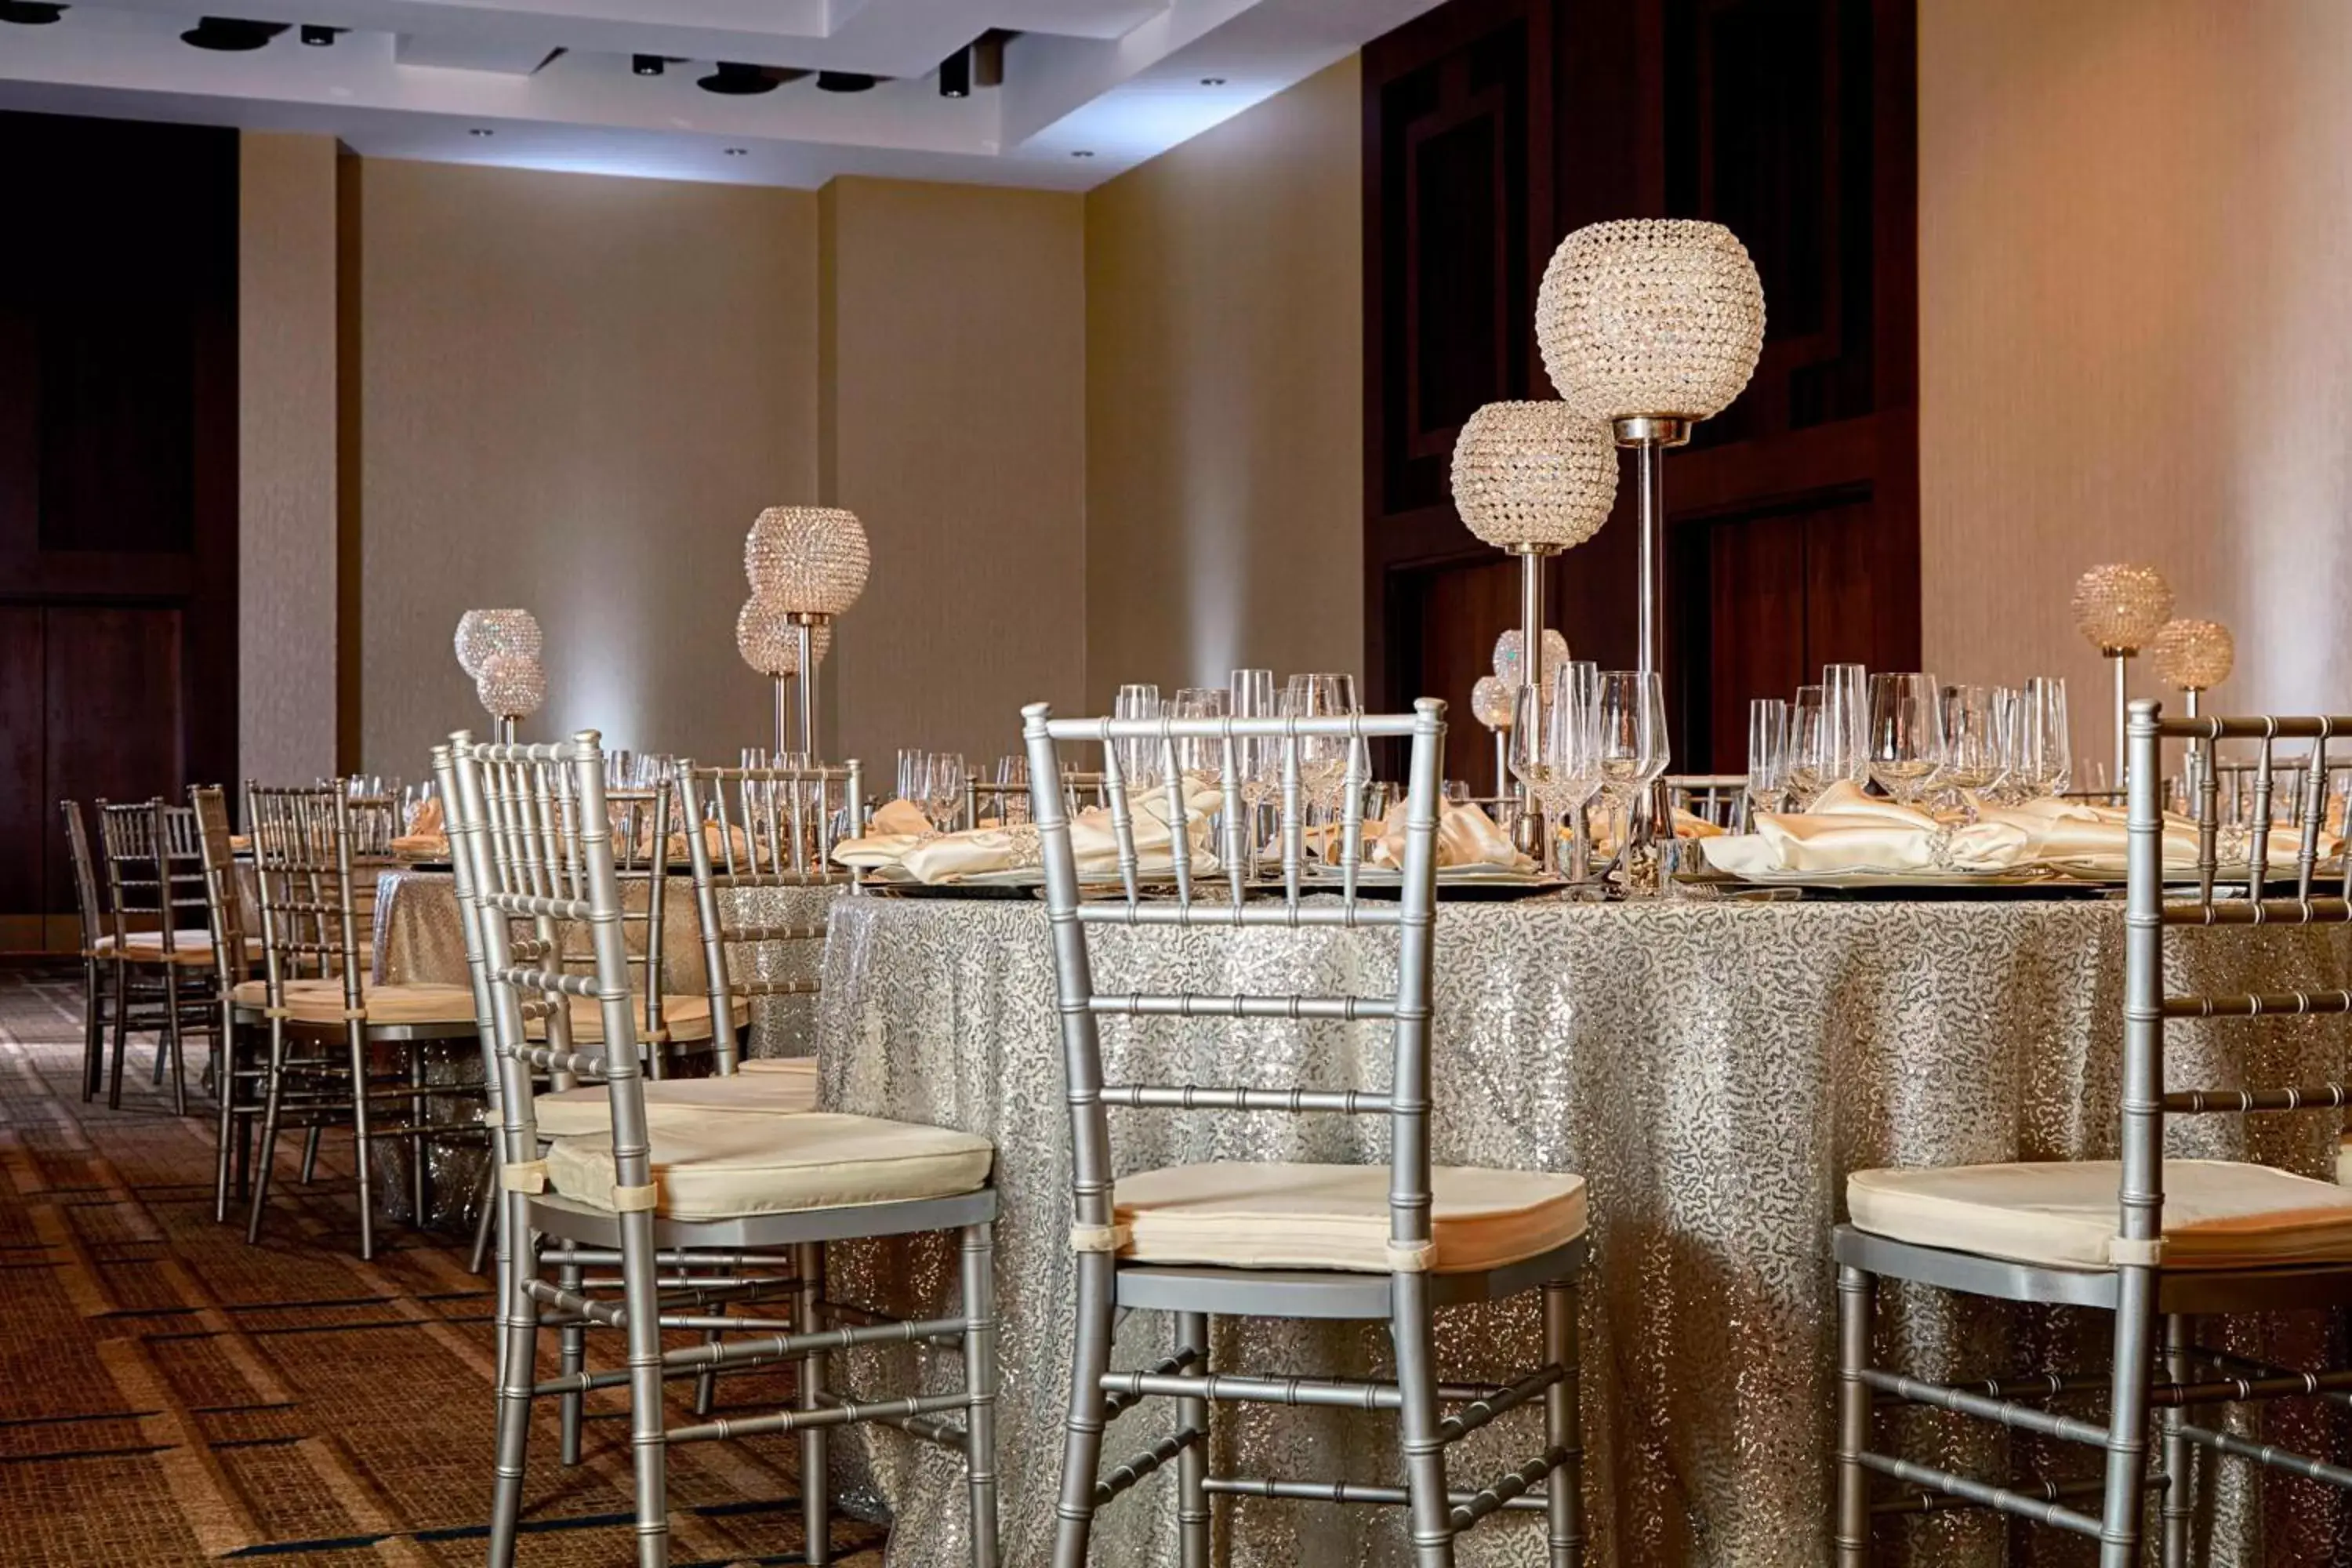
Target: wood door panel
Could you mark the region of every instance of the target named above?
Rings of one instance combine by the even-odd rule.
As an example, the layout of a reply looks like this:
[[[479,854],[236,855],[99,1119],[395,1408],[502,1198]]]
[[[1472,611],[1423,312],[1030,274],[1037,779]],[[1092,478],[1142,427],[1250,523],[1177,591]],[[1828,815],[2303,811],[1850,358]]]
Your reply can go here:
[[[1479,678],[1490,673],[1493,645],[1501,632],[1517,622],[1519,612],[1519,568],[1517,560],[1490,552],[1469,562],[1415,572],[1391,580],[1402,602],[1393,607],[1397,622],[1414,630],[1410,644],[1412,691],[1401,691],[1400,703],[1423,696],[1440,698],[1449,705],[1444,777],[1468,781],[1475,794],[1490,794],[1494,773],[1491,734],[1470,710],[1470,690]]]
[[[177,799],[186,789],[183,734],[183,614],[177,607],[53,606],[44,611],[45,799],[142,801],[158,795]],[[48,913],[70,909],[73,897],[68,852],[60,831],[47,836]]]
[[[63,846],[63,830],[46,788],[44,763],[46,712],[43,665],[42,612],[34,606],[0,606],[0,823],[11,826],[0,834],[0,915],[44,913],[51,907],[44,872],[51,842]]]
[[[1807,518],[1780,516],[1714,525],[1706,530],[1708,647],[1705,668],[1710,700],[1702,710],[1709,715],[1706,753],[1692,760],[1710,772],[1740,771],[1746,767],[1746,717],[1748,700],[1762,696],[1783,696],[1807,679]]]

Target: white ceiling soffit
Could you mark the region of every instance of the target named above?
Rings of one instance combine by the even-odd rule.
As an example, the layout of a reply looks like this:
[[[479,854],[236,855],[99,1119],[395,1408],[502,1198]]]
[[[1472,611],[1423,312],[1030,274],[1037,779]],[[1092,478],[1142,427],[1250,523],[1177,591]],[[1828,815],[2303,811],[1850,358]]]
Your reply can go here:
[[[362,155],[809,187],[845,173],[1085,190],[1285,89],[1436,4],[1438,0],[103,0],[72,4],[53,26],[0,25],[0,108],[334,133]],[[306,47],[291,27],[257,50],[214,52],[181,41],[203,14],[341,28],[330,47]],[[1003,83],[952,100],[939,93],[939,64],[991,29],[1007,30]],[[756,96],[720,96],[696,86],[721,59],[809,74]],[[820,91],[819,70],[883,78],[866,92]],[[661,75],[634,74],[637,54],[668,61]]]

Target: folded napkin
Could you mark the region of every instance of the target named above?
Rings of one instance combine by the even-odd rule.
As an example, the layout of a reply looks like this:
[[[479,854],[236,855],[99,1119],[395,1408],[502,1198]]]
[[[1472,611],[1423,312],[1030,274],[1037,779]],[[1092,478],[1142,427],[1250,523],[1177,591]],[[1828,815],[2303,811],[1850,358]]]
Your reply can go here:
[[[1604,810],[1597,800],[1588,814],[1589,827],[1593,838],[1593,854],[1604,860],[1616,854],[1615,832],[1616,823],[1614,811]],[[1674,811],[1675,837],[1679,839],[1698,839],[1723,837],[1729,831],[1685,809],[1677,808]]]
[[[895,798],[873,812],[868,824],[868,834],[887,836],[897,835],[919,836],[931,831],[933,826],[920,809],[903,798]]]
[[[1534,861],[1515,850],[1507,837],[1479,806],[1444,802],[1441,806],[1435,838],[1437,868],[1484,866],[1523,871],[1534,869]],[[1360,865],[1401,871],[1404,854],[1407,804],[1400,800],[1384,816],[1361,823],[1364,838]],[[1335,868],[1340,865],[1344,823],[1328,823],[1302,828],[1301,842],[1305,856]],[[1282,846],[1278,836],[1262,851],[1262,858],[1278,862]]]
[[[420,838],[446,837],[442,803],[437,797],[429,797],[419,802],[410,815],[405,826],[405,837]]]
[[[413,833],[394,837],[390,843],[391,851],[397,857],[414,859],[446,858],[449,853],[449,839],[445,833],[435,831]]]
[[[881,832],[835,846],[835,862],[864,871],[896,868],[904,879],[929,884],[948,883],[974,875],[1034,867],[1040,863],[1038,831],[1033,825],[1018,824],[1008,826],[985,826],[950,834]],[[1140,875],[1163,878],[1173,869],[1172,834],[1165,790],[1155,787],[1132,791],[1133,835]],[[1096,806],[1080,812],[1070,820],[1069,831],[1080,877],[1089,879],[1118,876],[1118,839],[1108,809]],[[1216,787],[1188,780],[1183,808],[1190,864],[1195,872],[1205,875],[1216,871],[1209,819],[1222,799]],[[875,824],[883,826],[889,806],[876,814]]]
[[[2044,797],[2012,806],[1982,808],[1979,818],[2013,824],[2031,837],[2030,859],[2039,862],[2064,862],[2070,868],[2119,876],[2126,869],[2128,813],[2123,809]],[[2168,814],[2163,820],[2163,865],[2168,874],[2189,874],[2196,871],[2200,837],[2194,820]],[[2217,831],[2216,858],[2221,868],[2243,867],[2249,861],[2254,839],[2249,829],[2223,827]],[[2291,868],[2300,845],[2300,827],[2273,826],[2267,837],[2267,861],[2272,868]],[[2333,857],[2341,847],[2340,841],[2323,832],[2317,848],[2322,858]]]
[[[1754,832],[1700,838],[1700,849],[1714,869],[1743,877],[1759,873],[1874,871],[1889,873],[1972,872],[2012,868],[2030,860],[2034,835],[2024,826],[1983,815],[1976,824],[1947,825],[1930,814],[1868,796],[1850,782],[1841,781],[1823,792],[1809,813],[1756,813]]]

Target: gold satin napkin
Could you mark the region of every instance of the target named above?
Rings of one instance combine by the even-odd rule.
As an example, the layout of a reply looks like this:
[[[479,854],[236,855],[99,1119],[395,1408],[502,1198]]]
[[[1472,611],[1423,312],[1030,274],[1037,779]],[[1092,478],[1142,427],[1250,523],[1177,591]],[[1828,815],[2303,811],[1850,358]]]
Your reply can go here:
[[[397,857],[412,859],[446,858],[450,851],[449,838],[440,831],[427,832],[415,832],[395,837],[390,841],[390,850]]]
[[[446,838],[442,803],[437,797],[429,797],[418,803],[411,814],[405,826],[405,837],[418,838]]]
[[[1741,877],[1779,872],[1926,874],[1942,872],[1984,872],[2015,868],[2032,859],[2034,836],[2027,826],[1983,814],[1978,823],[1946,823],[1928,813],[1868,796],[1850,782],[1841,781],[1823,792],[1809,813],[1756,813],[1754,832],[1700,838],[1699,847],[1712,868]]]
[[[987,873],[1039,866],[1038,831],[1028,824],[986,826],[947,834],[877,833],[836,846],[833,857],[838,863],[866,871],[894,867],[901,879],[934,885]],[[1130,792],[1134,843],[1139,875],[1160,879],[1173,871],[1173,839],[1165,789],[1155,787]],[[1077,813],[1068,827],[1079,875],[1087,880],[1118,876],[1118,841],[1109,810],[1097,806]],[[1191,868],[1204,876],[1217,871],[1209,821],[1222,800],[1217,788],[1189,779],[1183,806]]]
[[[1981,808],[1979,820],[2007,823],[2028,834],[2031,860],[2062,863],[2068,868],[2121,877],[2126,869],[2128,813],[2123,809],[2046,797],[2011,806]],[[2199,832],[2193,819],[2168,814],[2163,824],[2163,867],[2168,875],[2194,874],[2199,854]],[[2217,860],[2221,870],[2247,866],[2253,838],[2248,829],[2223,827],[2217,832]],[[2300,828],[2273,827],[2268,837],[2268,865],[2275,869],[2291,870],[2300,845]],[[2323,859],[2336,855],[2341,843],[2323,832],[2318,847]]]
[[[1436,864],[1439,868],[1481,866],[1520,871],[1533,870],[1534,861],[1515,850],[1508,837],[1482,809],[1473,805],[1443,803],[1435,837]],[[1371,868],[1401,871],[1404,854],[1406,804],[1399,801],[1381,818],[1365,820],[1361,826],[1364,840],[1360,864]],[[1339,864],[1344,823],[1328,823],[1301,829],[1302,848],[1307,857],[1336,868]],[[1281,844],[1279,834],[1262,853],[1262,860],[1279,863]]]

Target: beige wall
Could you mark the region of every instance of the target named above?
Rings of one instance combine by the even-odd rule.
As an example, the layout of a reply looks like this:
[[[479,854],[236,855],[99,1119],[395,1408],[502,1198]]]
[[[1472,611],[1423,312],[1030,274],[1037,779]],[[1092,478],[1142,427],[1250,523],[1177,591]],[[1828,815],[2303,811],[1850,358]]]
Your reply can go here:
[[[370,771],[423,774],[429,745],[459,721],[484,721],[450,646],[455,621],[466,607],[518,605],[532,608],[545,630],[550,700],[524,732],[543,737],[594,723],[613,744],[728,759],[770,730],[767,689],[733,652],[733,616],[745,594],[740,541],[761,507],[815,493],[816,201],[809,193],[369,160],[361,169],[364,759]]]
[[[1233,666],[1354,670],[1361,664],[1362,364],[1360,75],[1353,57],[1091,193],[1087,199],[1087,700],[1105,707],[1122,682],[1222,685]]]
[[[1078,700],[1087,652],[1086,578],[1085,235],[1082,199],[1073,195],[843,178],[823,190],[821,420],[824,499],[859,513],[875,559],[866,594],[841,625],[826,679],[838,754],[859,756],[886,777],[900,745],[959,750],[975,763],[1018,750],[1018,707],[1041,699],[1066,708]]]
[[[239,338],[239,770],[246,777],[299,781],[333,773],[336,760],[336,142],[330,136],[247,132],[240,140]]]
[[[2104,759],[2112,728],[2096,657],[2070,628],[2065,596],[2081,569],[2112,558],[2150,563],[2175,584],[2179,613],[2221,618],[2237,633],[2240,671],[2217,695],[2224,708],[2343,709],[2352,689],[2330,657],[2347,635],[2352,468],[2344,456],[2352,395],[2352,311],[2342,281],[2352,266],[2352,9],[2334,0],[1925,0],[1920,12],[1921,427],[1926,659],[1946,679],[2007,679],[2044,668],[2066,675],[2075,698],[2077,749]]]

